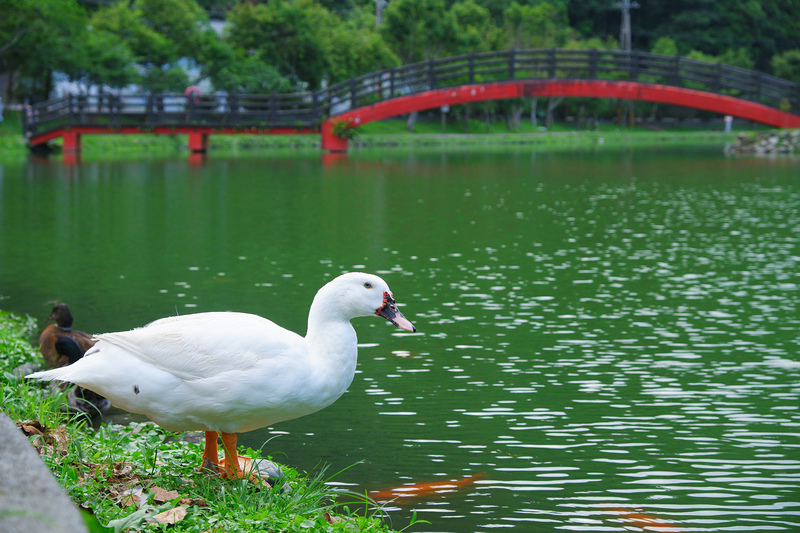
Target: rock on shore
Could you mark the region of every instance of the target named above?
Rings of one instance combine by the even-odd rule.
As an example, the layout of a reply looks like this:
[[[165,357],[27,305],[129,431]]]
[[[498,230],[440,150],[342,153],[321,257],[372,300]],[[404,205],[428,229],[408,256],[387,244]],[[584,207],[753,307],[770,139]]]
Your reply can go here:
[[[32,445],[13,421],[4,414],[0,412],[0,531],[7,533],[87,533],[87,528],[78,510],[63,491]]]
[[[736,141],[726,147],[724,152],[732,154],[756,154],[760,155],[775,154],[789,154],[800,153],[800,130],[777,130],[775,131],[762,132],[754,133],[740,133],[737,137]]]

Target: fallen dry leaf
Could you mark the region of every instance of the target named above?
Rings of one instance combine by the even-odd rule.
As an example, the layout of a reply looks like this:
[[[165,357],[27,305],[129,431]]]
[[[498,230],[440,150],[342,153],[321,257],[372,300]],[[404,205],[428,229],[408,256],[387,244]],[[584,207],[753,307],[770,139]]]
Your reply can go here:
[[[114,476],[128,476],[132,472],[134,467],[131,463],[119,462],[115,462],[113,465],[113,470]]]
[[[192,505],[200,507],[208,507],[208,503],[201,498],[195,498],[183,497],[178,504],[187,506]]]
[[[20,428],[24,435],[30,439],[32,444],[40,455],[46,454],[51,455],[66,455],[68,450],[67,445],[69,439],[65,427],[60,427],[49,429],[36,419],[31,421],[16,421],[16,425]]]
[[[173,490],[169,491],[157,486],[152,486],[149,491],[153,493],[153,501],[161,503],[168,502],[180,497],[180,492]]]
[[[29,437],[35,435],[43,435],[46,429],[38,420],[33,420],[29,421],[16,421],[16,425],[22,430],[25,435]]]
[[[154,520],[161,524],[174,524],[184,519],[187,513],[186,507],[179,506],[168,510],[158,514],[154,518]]]
[[[136,506],[137,508],[147,502],[147,497],[140,485],[132,488],[116,487],[112,487],[109,489],[109,493],[116,501],[118,505],[125,507]]]
[[[336,516],[331,515],[328,511],[323,513],[323,518],[330,524],[343,522],[345,521],[343,518]]]

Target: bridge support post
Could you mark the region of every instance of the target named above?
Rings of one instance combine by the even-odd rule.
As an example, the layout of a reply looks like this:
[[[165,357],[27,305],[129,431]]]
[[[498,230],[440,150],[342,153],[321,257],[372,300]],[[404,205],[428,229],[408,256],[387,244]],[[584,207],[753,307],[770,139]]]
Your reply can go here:
[[[63,153],[76,153],[80,152],[82,148],[81,143],[81,134],[71,131],[65,131],[63,134]]]
[[[321,124],[321,149],[332,152],[346,152],[348,147],[348,140],[335,135],[332,130],[332,122],[329,118]]]
[[[206,152],[208,148],[208,142],[209,134],[200,132],[192,132],[188,134],[188,146],[190,151],[196,153]]]

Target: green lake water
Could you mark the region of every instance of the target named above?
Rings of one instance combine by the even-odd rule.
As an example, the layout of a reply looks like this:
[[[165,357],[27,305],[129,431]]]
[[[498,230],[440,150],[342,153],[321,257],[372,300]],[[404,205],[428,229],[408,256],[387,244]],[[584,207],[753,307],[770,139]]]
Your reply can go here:
[[[310,299],[322,284],[346,270],[365,270],[383,275],[417,334],[404,333],[375,317],[354,320],[360,343],[358,372],[347,394],[321,413],[241,435],[239,440],[303,471],[347,469],[333,483],[358,492],[483,476],[454,490],[386,505],[395,528],[405,527],[412,512],[431,523],[413,526],[412,532],[537,531],[624,532],[800,531],[800,160],[793,158],[725,157],[720,148],[595,148],[551,153],[521,147],[352,152],[347,159],[324,163],[318,152],[210,154],[204,162],[191,164],[184,156],[62,165],[60,161],[34,160],[0,167],[0,307],[44,319],[56,298],[71,305],[77,329],[94,333],[135,328],[162,316],[214,310],[252,311],[303,334]]]

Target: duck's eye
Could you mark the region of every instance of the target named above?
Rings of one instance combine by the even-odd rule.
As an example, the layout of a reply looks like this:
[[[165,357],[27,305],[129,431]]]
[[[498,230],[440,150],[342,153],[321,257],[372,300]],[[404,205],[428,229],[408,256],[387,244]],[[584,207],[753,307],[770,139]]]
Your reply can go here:
[[[369,282],[365,282],[364,285],[365,288],[370,289],[374,286]]]

